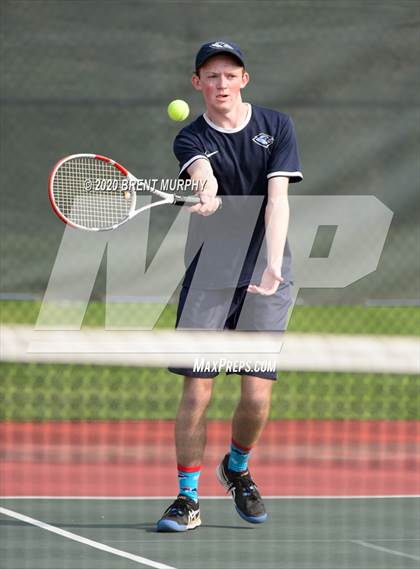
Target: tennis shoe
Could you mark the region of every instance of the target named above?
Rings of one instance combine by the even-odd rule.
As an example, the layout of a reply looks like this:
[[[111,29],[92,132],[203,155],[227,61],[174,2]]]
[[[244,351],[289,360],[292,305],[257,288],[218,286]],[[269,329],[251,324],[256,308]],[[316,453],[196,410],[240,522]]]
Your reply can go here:
[[[268,516],[265,510],[264,504],[256,485],[251,476],[249,470],[238,472],[228,469],[229,455],[228,453],[216,470],[217,477],[226,490],[231,493],[234,500],[236,509],[239,515],[246,521],[250,523],[256,524],[265,522]]]
[[[157,532],[181,532],[193,529],[201,525],[200,512],[199,504],[185,495],[179,494],[175,500],[165,511],[162,517],[157,524]]]

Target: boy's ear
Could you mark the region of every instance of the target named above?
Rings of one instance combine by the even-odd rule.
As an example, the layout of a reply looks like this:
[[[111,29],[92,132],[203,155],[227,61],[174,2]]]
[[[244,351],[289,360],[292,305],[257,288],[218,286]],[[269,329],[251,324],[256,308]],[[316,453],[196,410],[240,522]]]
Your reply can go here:
[[[191,81],[193,86],[197,91],[201,91],[202,90],[200,78],[195,72],[192,76]]]
[[[245,87],[249,82],[250,78],[249,74],[245,71],[242,76],[242,80],[241,89]]]

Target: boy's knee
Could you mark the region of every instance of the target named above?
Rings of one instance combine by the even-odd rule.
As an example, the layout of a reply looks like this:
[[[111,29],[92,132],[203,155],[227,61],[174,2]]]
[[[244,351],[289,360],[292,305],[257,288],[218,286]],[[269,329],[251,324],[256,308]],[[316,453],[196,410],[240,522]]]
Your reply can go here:
[[[188,407],[195,410],[198,409],[206,409],[210,402],[212,394],[212,380],[205,380],[186,378],[190,381],[186,381],[184,389],[183,400]]]

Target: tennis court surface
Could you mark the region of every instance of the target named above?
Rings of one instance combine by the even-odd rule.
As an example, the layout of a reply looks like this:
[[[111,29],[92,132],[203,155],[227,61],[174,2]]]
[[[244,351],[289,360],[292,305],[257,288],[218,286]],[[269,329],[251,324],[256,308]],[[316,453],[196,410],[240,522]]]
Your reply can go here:
[[[270,520],[262,526],[254,527],[242,522],[234,511],[229,499],[202,499],[203,525],[199,529],[183,534],[156,534],[155,522],[168,500],[160,499],[46,499],[4,499],[1,520],[3,539],[2,567],[6,569],[55,569],[59,566],[67,569],[86,568],[116,569],[127,567],[146,567],[186,569],[296,569],[300,568],[321,569],[411,569],[419,566],[419,498],[397,498],[311,498],[267,499]],[[40,521],[51,525],[39,528]]]
[[[58,566],[65,568],[108,569],[139,566],[163,569],[255,569],[407,569],[419,567],[419,521],[420,503],[418,447],[419,431],[417,421],[303,420],[271,420],[252,459],[252,470],[266,499],[270,520],[261,526],[252,526],[241,520],[216,480],[214,470],[225,450],[229,431],[228,421],[213,420],[209,423],[207,451],[201,485],[203,525],[199,529],[183,534],[157,534],[154,528],[157,520],[176,493],[175,458],[172,443],[173,420],[143,420],[139,421],[81,421],[5,422],[1,423],[2,455],[1,490],[2,562],[3,569],[52,569]]]
[[[290,358],[274,388],[270,419],[249,464],[266,503],[270,519],[260,526],[249,525],[237,515],[232,502],[216,480],[215,469],[230,444],[230,420],[239,395],[240,378],[221,374],[215,381],[212,404],[209,409],[208,439],[200,485],[202,527],[185,534],[157,534],[156,522],[177,493],[176,462],[173,440],[174,419],[182,387],[182,378],[167,372],[166,366],[124,365],[109,361],[81,363],[76,354],[51,353],[50,361],[28,361],[24,332],[38,311],[29,303],[3,302],[4,329],[13,332],[3,338],[5,361],[1,363],[3,412],[0,424],[0,522],[2,533],[1,569],[107,569],[137,567],[168,569],[407,569],[419,567],[420,503],[420,423],[418,419],[419,376],[404,355],[408,345],[414,365],[417,358],[410,345],[416,337],[417,310],[410,308],[360,308],[356,316],[353,307],[298,307],[290,324],[293,333],[315,333],[327,343],[328,351],[318,344],[319,369],[313,370],[304,365],[313,352],[300,355],[296,366]],[[367,333],[373,347],[361,368],[356,358],[347,358],[343,365],[331,360],[331,354],[349,354],[349,333],[357,340]],[[88,316],[86,331],[95,336],[103,306],[92,304]],[[384,365],[382,342],[392,343],[392,366]],[[175,315],[171,307],[163,327],[169,329]]]

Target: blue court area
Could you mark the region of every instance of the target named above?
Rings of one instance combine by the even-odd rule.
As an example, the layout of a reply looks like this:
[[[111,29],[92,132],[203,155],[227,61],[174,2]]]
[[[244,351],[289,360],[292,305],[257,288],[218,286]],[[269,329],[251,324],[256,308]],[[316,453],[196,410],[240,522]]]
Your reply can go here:
[[[159,534],[155,532],[155,523],[168,503],[168,499],[22,499],[10,498],[1,500],[0,520],[2,537],[1,550],[1,569],[117,569],[152,566],[156,569],[414,569],[419,567],[420,497],[393,497],[381,498],[356,498],[304,498],[266,499],[269,521],[259,526],[249,525],[238,517],[230,499],[203,499],[201,503],[202,527],[184,534]]]

